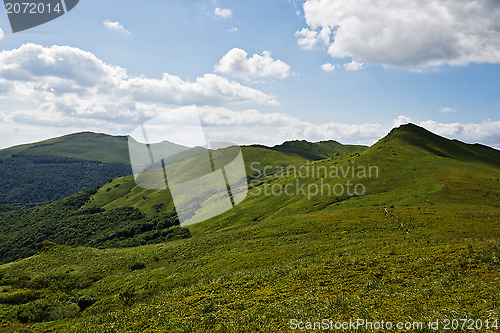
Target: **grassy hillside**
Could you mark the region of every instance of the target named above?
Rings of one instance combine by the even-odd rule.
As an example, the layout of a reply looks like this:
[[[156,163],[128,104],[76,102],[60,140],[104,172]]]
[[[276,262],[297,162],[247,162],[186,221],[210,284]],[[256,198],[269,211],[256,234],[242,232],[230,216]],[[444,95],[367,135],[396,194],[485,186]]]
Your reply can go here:
[[[53,241],[61,244],[103,247],[117,247],[150,244],[181,236],[188,236],[187,228],[180,231],[168,228],[179,223],[170,193],[164,190],[145,190],[136,185],[132,175],[113,179],[99,188],[86,190],[70,197],[47,205],[30,207],[16,207],[5,209],[0,215],[0,264],[36,254],[37,244],[45,240]],[[249,176],[254,172],[269,164],[286,166],[291,165],[299,166],[307,162],[302,158],[293,154],[277,153],[264,148],[244,147],[243,153],[247,159],[258,163],[247,167]],[[74,178],[64,180],[70,183]]]
[[[0,205],[5,205],[49,202],[64,198],[80,191],[97,185],[101,186],[110,179],[131,174],[127,137],[86,132],[68,135],[31,144],[17,146],[0,151]],[[283,150],[283,154],[275,154],[266,147],[252,147],[244,148],[252,161],[257,161],[266,165],[270,163],[276,164],[281,159],[283,163],[294,163],[301,162],[307,159],[317,159],[323,156],[331,156],[355,149],[360,149],[364,147],[344,146],[334,141],[315,143],[310,143],[303,141],[298,145],[294,142],[282,144],[287,149],[271,148],[277,151]],[[249,163],[247,170],[251,170]]]
[[[331,157],[334,157],[341,154],[352,152],[362,151],[367,148],[366,146],[356,145],[344,145],[332,140],[313,143],[302,140],[297,140],[293,141],[288,141],[280,145],[276,145],[270,149],[277,151],[297,154],[309,160],[318,160]]]
[[[406,125],[394,130],[369,149],[317,161],[294,168],[301,158],[287,154],[288,162],[269,150],[244,150],[247,164],[261,157],[261,173],[247,170],[252,186],[249,197],[234,209],[219,216],[189,227],[191,238],[160,244],[121,249],[101,249],[61,246],[45,246],[36,256],[0,266],[0,331],[81,332],[290,332],[290,320],[308,321],[331,320],[408,321],[426,323],[431,320],[465,318],[489,322],[490,328],[480,331],[497,332],[500,309],[500,250],[498,242],[500,235],[500,152],[483,146],[471,145],[444,139],[413,125]],[[136,208],[151,215],[154,193],[133,188],[125,177],[100,189],[89,204],[107,207],[134,204]],[[352,195],[353,189],[361,190],[361,183],[364,195]],[[131,202],[122,201],[127,196],[135,195]],[[358,332],[371,332],[365,327],[359,327]],[[414,328],[407,331],[433,332]]]
[[[67,135],[35,143],[17,146],[5,149],[0,151],[0,160],[5,160],[13,156],[18,154],[34,156],[41,156],[64,157],[80,160],[91,161],[95,161],[107,163],[119,163],[130,164],[129,157],[127,140],[127,136],[114,136],[90,132],[84,132]]]
[[[113,181],[100,188],[96,195],[92,196],[90,201],[84,206],[88,208],[97,206],[107,209],[126,207],[133,207],[138,209],[149,216],[154,216],[160,213],[170,212],[174,209],[173,202],[169,199],[165,200],[165,191],[161,190],[147,190],[137,187],[132,176],[113,179]],[[304,158],[295,154],[282,153],[274,152],[266,148],[260,147],[241,147],[244,158],[247,176],[250,179],[255,176],[257,172],[269,165],[282,167],[293,166],[299,167],[308,161]]]
[[[89,189],[62,200],[44,206],[26,207],[19,209],[0,213],[0,262],[4,263],[35,254],[40,244],[47,240],[66,245],[78,245],[98,247],[114,247],[135,246],[162,242],[169,240],[190,237],[189,231],[185,228],[178,228],[179,222],[174,210],[159,213],[154,217],[148,217],[137,209],[132,207],[123,207],[112,209],[106,209],[99,207],[87,208],[83,206],[98,189]],[[165,200],[172,200],[168,198],[164,192]]]
[[[87,188],[104,184],[110,179],[131,174],[131,169],[128,154],[127,138],[93,133],[77,133],[32,144],[13,147],[0,151],[0,205],[49,202],[63,198]]]

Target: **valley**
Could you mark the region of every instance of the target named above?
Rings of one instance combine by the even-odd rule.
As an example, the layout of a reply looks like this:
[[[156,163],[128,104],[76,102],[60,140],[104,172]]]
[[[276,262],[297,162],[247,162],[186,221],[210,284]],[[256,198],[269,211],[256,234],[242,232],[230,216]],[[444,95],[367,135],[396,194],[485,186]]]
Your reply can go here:
[[[2,258],[8,258],[0,268],[0,332],[291,332],[291,321],[349,320],[420,321],[467,318],[493,322],[499,318],[500,290],[500,151],[485,146],[468,144],[443,138],[415,125],[410,124],[396,128],[371,147],[335,151],[304,142],[292,150],[275,149],[261,146],[242,147],[250,187],[248,197],[233,209],[203,222],[180,228],[175,222],[175,209],[168,191],[142,189],[137,187],[132,176],[117,177],[99,187],[53,202],[22,209],[11,207],[0,214]],[[364,195],[320,193],[321,187],[347,183],[364,185]],[[271,189],[296,189],[297,183],[306,190],[291,195]],[[362,178],[358,172],[341,172],[355,166],[357,170],[373,170]],[[304,176],[306,164],[313,171]],[[495,332],[496,327],[481,330]],[[335,178],[327,171],[336,170]],[[372,331],[361,327],[360,332]]]

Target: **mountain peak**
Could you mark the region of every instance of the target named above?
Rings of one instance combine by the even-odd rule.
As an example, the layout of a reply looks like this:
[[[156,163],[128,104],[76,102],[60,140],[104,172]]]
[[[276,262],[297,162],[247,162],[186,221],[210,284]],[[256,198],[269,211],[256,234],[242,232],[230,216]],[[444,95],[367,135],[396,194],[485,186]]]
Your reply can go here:
[[[464,161],[477,160],[489,164],[500,166],[500,151],[490,147],[479,144],[468,144],[455,139],[451,140],[435,134],[424,128],[412,123],[408,123],[392,129],[389,134],[374,145],[377,149],[381,146],[385,146],[390,143],[393,145],[408,145],[428,152],[441,157],[450,158]]]
[[[78,132],[34,143],[11,147],[0,151],[0,160],[7,159],[16,154],[43,156],[58,156],[90,161],[109,162],[113,162],[129,164],[127,137],[123,136],[114,136],[102,133],[86,132]]]
[[[361,151],[368,148],[364,146],[350,145],[345,145],[333,140],[322,141],[314,143],[303,140],[295,140],[291,141],[287,141],[280,145],[277,145],[269,149],[281,152],[292,153],[302,156],[310,160],[318,160],[333,157],[343,153],[357,151]]]

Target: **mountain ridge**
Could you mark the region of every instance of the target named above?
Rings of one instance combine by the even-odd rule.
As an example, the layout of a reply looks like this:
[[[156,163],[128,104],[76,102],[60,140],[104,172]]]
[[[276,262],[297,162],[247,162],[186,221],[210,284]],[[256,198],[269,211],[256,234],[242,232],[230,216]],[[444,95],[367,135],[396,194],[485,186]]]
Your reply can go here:
[[[500,175],[495,153],[487,159],[483,148],[439,138],[411,125],[396,129],[367,149],[313,161],[294,154],[287,154],[260,147],[241,147],[247,164],[256,161],[270,168],[257,170],[247,169],[250,185],[249,196],[233,209],[203,222],[188,226],[190,237],[168,242],[167,235],[183,236],[178,228],[162,230],[174,206],[168,193],[137,188],[131,176],[114,179],[92,193],[81,193],[44,207],[0,213],[2,251],[12,258],[21,250],[36,251],[34,241],[55,241],[60,244],[41,242],[38,253],[30,257],[0,266],[0,314],[3,319],[0,332],[27,331],[33,328],[52,331],[77,332],[141,331],[286,332],[290,331],[289,320],[299,314],[301,318],[372,318],[403,322],[409,318],[426,323],[431,318],[461,317],[492,321],[497,312],[500,269],[498,240],[500,236]],[[320,189],[343,188],[348,182],[365,186],[364,195],[320,193]],[[372,176],[350,171],[371,166],[379,168]],[[156,244],[126,248],[110,248],[106,246],[146,244],[150,241]],[[72,211],[59,212],[58,206],[74,206]],[[146,217],[137,220],[127,219],[129,214]],[[65,218],[57,223],[57,215]]]
[[[500,150],[494,148],[489,146],[477,143],[466,143],[456,139],[448,139],[433,133],[412,123],[409,123],[396,128],[392,129],[388,136],[380,140],[385,142],[393,137],[401,138],[411,144],[418,146],[423,149],[442,157],[446,157],[464,160],[474,158],[486,163],[496,165],[500,165]]]
[[[117,136],[101,133],[86,131],[61,136],[33,143],[20,145],[7,148],[0,150],[0,160],[4,160],[17,154],[32,155],[54,156],[54,155],[90,161],[124,163],[130,163],[128,156],[127,136]]]

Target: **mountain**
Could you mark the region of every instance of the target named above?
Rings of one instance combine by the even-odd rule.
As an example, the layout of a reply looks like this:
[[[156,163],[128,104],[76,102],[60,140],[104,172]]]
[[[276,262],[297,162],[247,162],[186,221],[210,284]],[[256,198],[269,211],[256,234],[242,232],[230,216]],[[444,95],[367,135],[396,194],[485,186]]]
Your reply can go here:
[[[356,145],[344,145],[332,140],[326,141],[322,141],[315,143],[308,142],[304,140],[296,140],[294,141],[288,141],[270,148],[275,151],[297,154],[309,160],[318,160],[337,156],[341,154],[352,152],[362,151],[367,148],[366,146]]]
[[[22,145],[0,150],[0,205],[5,205],[49,202],[61,199],[85,189],[98,185],[102,185],[111,179],[132,174],[130,163],[128,140],[127,136],[117,136],[88,132],[82,132],[68,135],[31,144]],[[286,159],[293,155],[298,159],[315,159],[357,149],[361,150],[364,147],[344,146],[333,141],[329,142],[311,143],[301,141],[299,145],[295,142],[284,143],[282,148],[276,147],[270,148],[288,155]],[[169,151],[183,151],[182,147],[167,142],[160,144],[163,150],[166,146]],[[252,147],[258,149],[268,147]]]
[[[410,145],[418,147],[429,152],[437,156],[454,159],[462,161],[477,161],[493,165],[498,167],[500,164],[500,156],[499,151],[493,148],[479,144],[466,144],[457,140],[450,140],[442,137],[430,132],[425,129],[413,124],[407,124],[391,131],[392,135],[387,138],[382,143],[392,140],[403,140]]]
[[[0,266],[0,331],[121,332],[167,331],[172,332],[289,332],[294,324],[326,318],[341,322],[363,318],[370,321],[411,322],[415,331],[440,318],[469,318],[489,324],[489,331],[497,331],[499,314],[500,238],[500,151],[479,145],[472,145],[445,139],[414,125],[403,125],[367,149],[313,161],[297,154],[284,153],[261,147],[242,148],[251,187],[249,196],[232,210],[211,219],[188,227],[190,237],[157,244],[126,248],[74,247],[78,242],[41,243],[37,255]],[[143,219],[161,218],[174,209],[167,192],[137,189],[131,177],[123,177],[106,184],[97,190],[45,206],[33,208],[21,218],[15,217],[16,211],[2,213],[3,221],[17,220],[15,232],[26,238],[34,232],[30,226],[37,222],[40,239],[53,240],[71,236],[85,241],[85,232],[89,232],[88,245],[106,247],[105,242],[127,242],[126,230],[129,226],[137,233],[135,241],[141,241],[140,225],[124,218],[110,230],[104,229],[105,214],[115,214],[122,209],[144,215]],[[73,218],[71,228],[82,231],[80,236],[64,228],[65,221],[53,219],[50,213],[60,214],[55,205],[67,205],[74,201]],[[145,223],[154,233],[158,224]],[[19,243],[4,230],[5,238]],[[375,331],[362,325],[358,331]]]
[[[4,207],[4,214],[0,213],[0,263],[12,261],[22,257],[29,257],[37,252],[37,244],[47,239],[62,244],[101,247],[114,247],[133,246],[157,243],[169,239],[189,237],[189,232],[184,228],[178,230],[173,227],[179,224],[170,192],[162,190],[146,190],[137,186],[132,175],[109,180],[103,177],[103,186],[91,188],[55,202],[41,206],[27,207]],[[243,147],[242,151],[246,159],[258,163],[247,163],[247,171],[250,175],[270,164],[286,166],[291,165],[298,167],[306,163],[305,159],[297,155],[275,152],[268,149],[256,147]],[[74,163],[62,163],[67,168],[67,172],[58,175],[63,185],[67,183],[72,184],[76,176],[66,179],[69,172],[81,172],[80,168],[74,169]],[[42,173],[43,181],[51,184],[52,178]],[[52,173],[57,163],[47,164],[47,167]],[[69,157],[58,157],[54,152],[54,157],[45,157],[52,161],[57,158],[69,159]],[[103,166],[116,165],[110,162],[99,164]],[[77,167],[85,163],[78,159]],[[19,184],[15,189],[24,189]],[[163,147],[172,148],[169,144]]]
[[[16,155],[31,156],[40,156],[63,157],[78,160],[90,161],[106,163],[117,163],[130,164],[128,149],[127,136],[113,136],[104,134],[89,132],[83,132],[68,135],[35,143],[22,145],[0,150],[0,160],[6,160]]]
[[[128,152],[127,138],[94,133],[84,132],[65,136],[36,143],[18,146],[6,149],[0,151],[0,205],[48,202],[63,198],[87,188],[98,185],[102,185],[113,178],[131,174]]]

